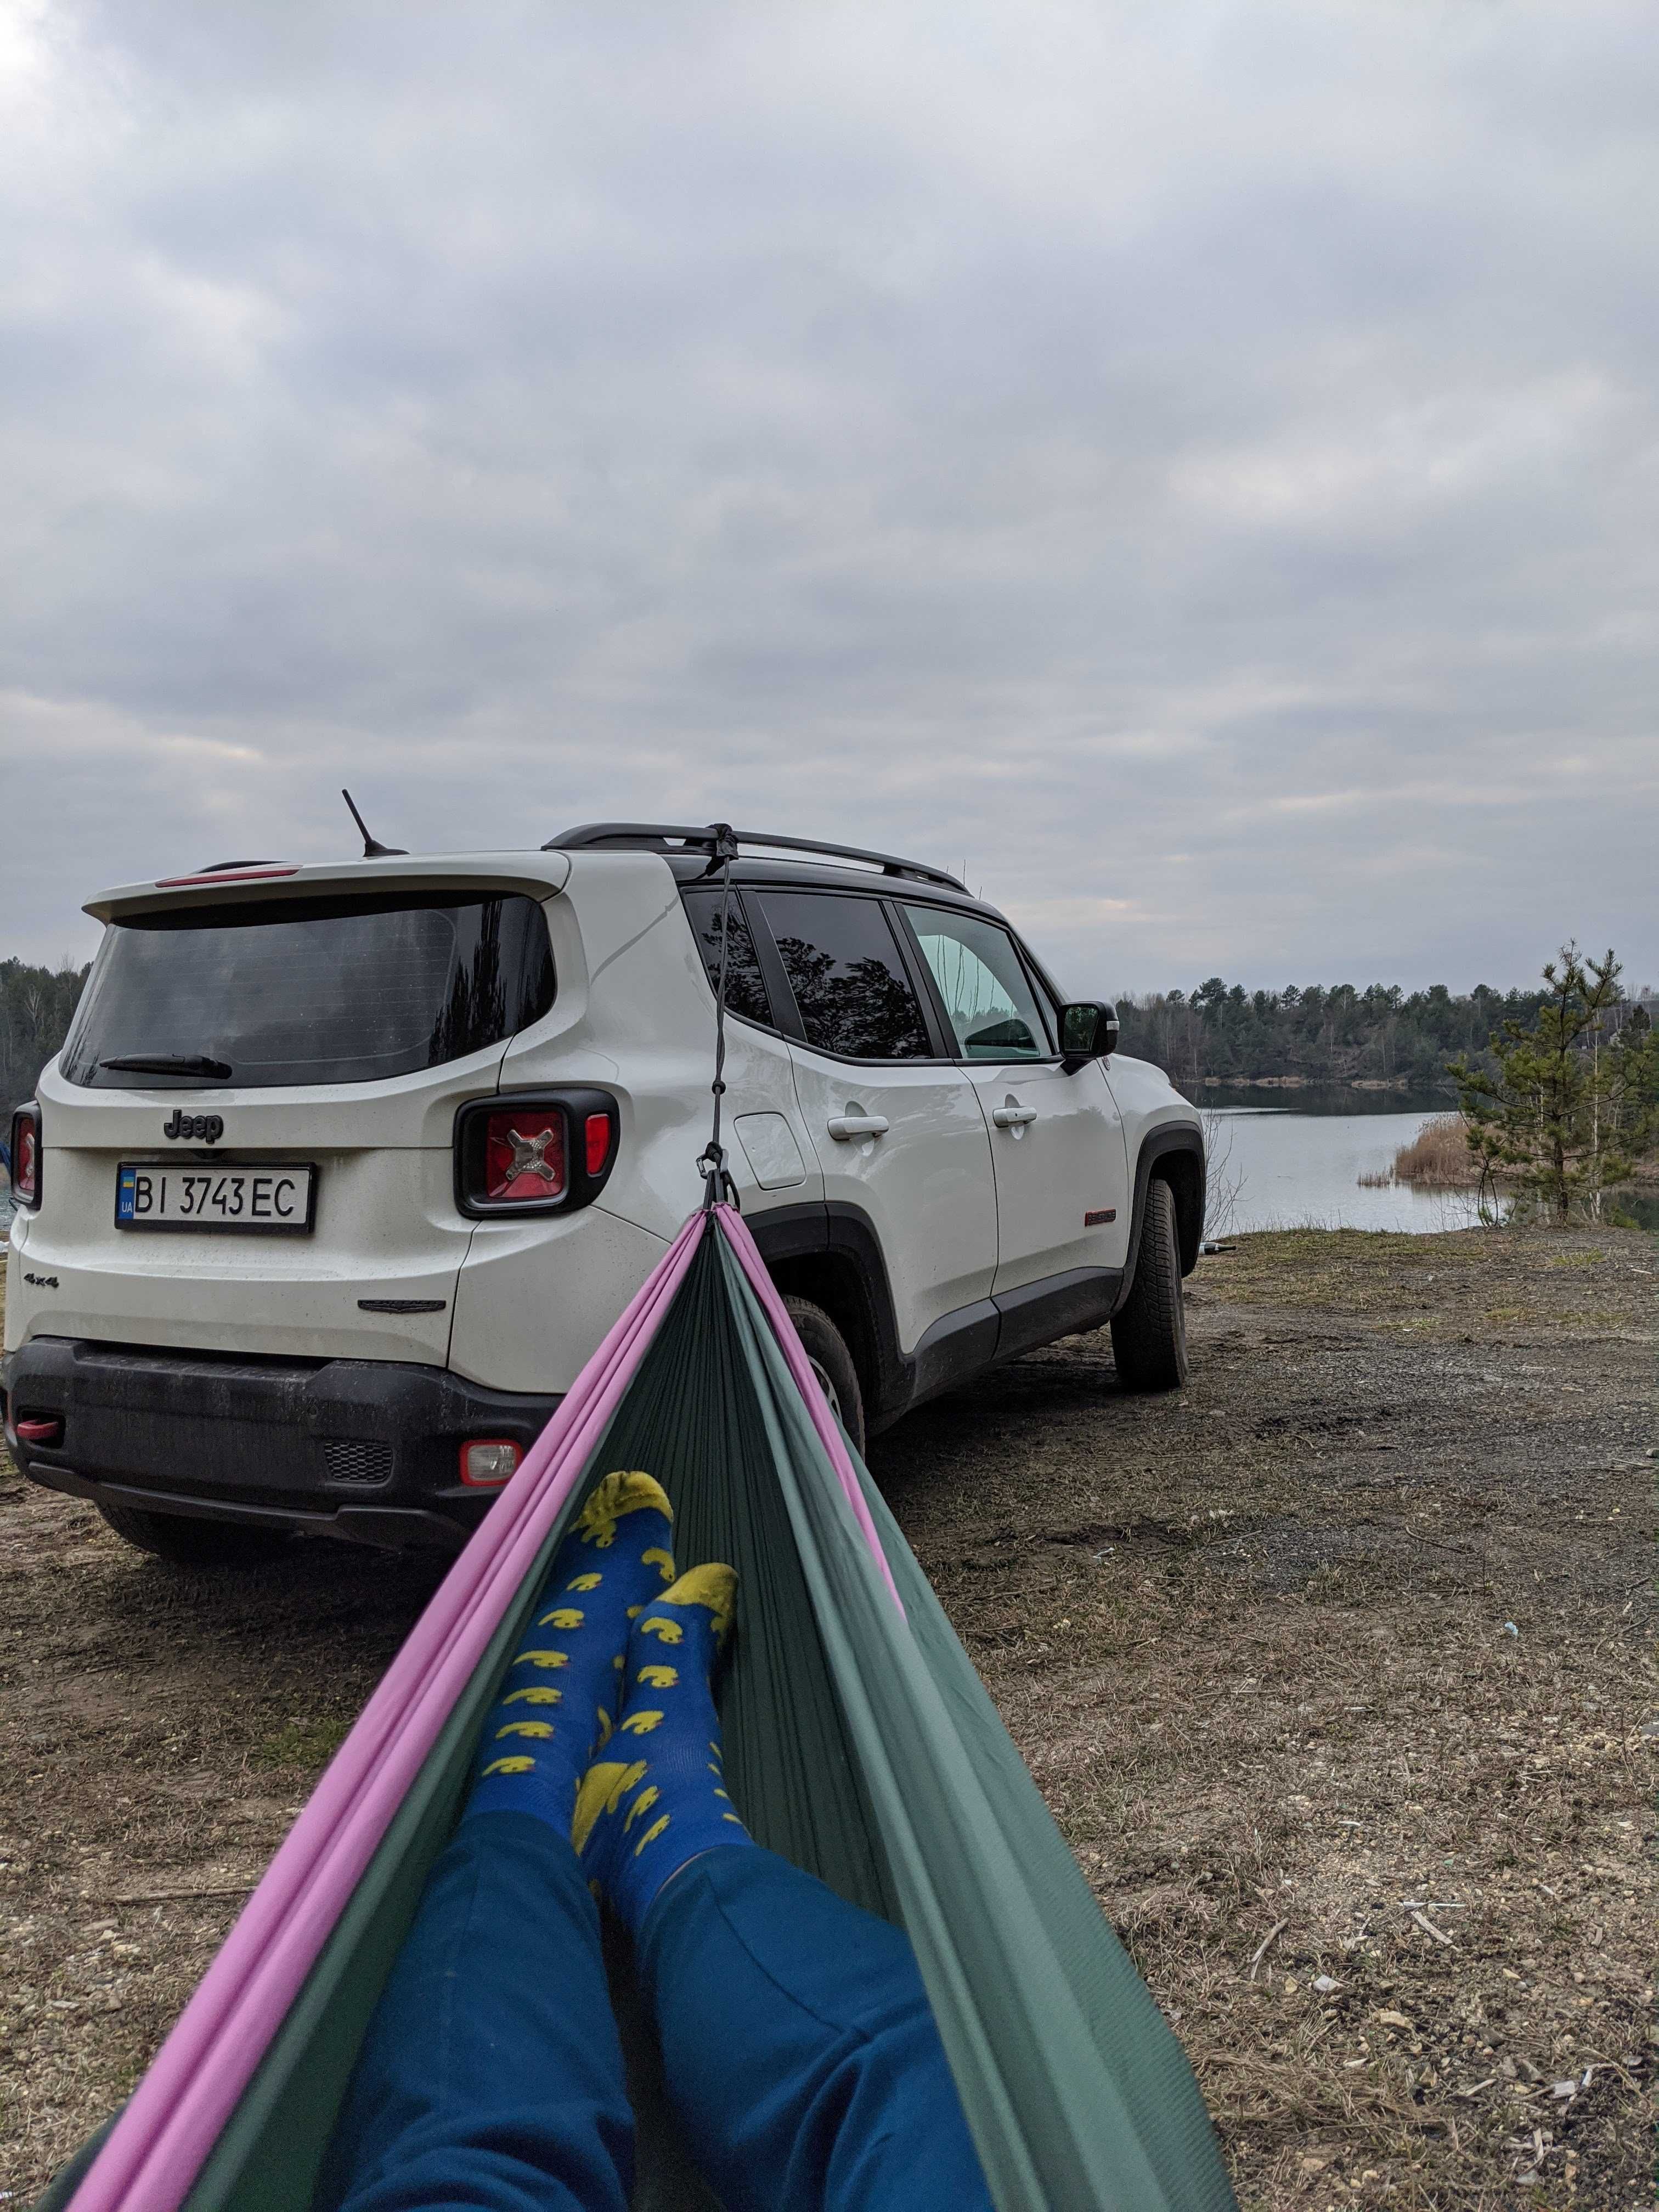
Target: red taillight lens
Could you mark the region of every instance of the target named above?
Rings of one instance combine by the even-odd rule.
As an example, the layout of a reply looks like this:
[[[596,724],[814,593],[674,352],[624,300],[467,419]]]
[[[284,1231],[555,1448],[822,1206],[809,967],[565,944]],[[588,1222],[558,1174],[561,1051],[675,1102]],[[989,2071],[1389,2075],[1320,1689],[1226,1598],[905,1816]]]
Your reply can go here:
[[[20,1110],[13,1118],[11,1132],[11,1178],[14,1202],[29,1207],[38,1206],[40,1194],[40,1127],[38,1115],[33,1109]]]
[[[595,1177],[602,1174],[608,1162],[611,1147],[611,1123],[609,1116],[605,1112],[587,1115],[585,1124],[586,1166],[588,1176]]]
[[[497,1486],[508,1480],[520,1465],[523,1455],[517,1443],[497,1439],[479,1439],[462,1443],[459,1452],[459,1472],[462,1483],[469,1486]]]
[[[595,1088],[571,1085],[538,1094],[507,1092],[462,1105],[455,1123],[455,1195],[459,1212],[477,1218],[516,1215],[526,1218],[576,1211],[590,1203],[616,1170],[619,1142],[619,1113],[612,1095]]]
[[[564,1118],[560,1111],[540,1109],[528,1112],[497,1114],[488,1116],[484,1146],[485,1196],[490,1202],[548,1201],[562,1196],[567,1184]]]

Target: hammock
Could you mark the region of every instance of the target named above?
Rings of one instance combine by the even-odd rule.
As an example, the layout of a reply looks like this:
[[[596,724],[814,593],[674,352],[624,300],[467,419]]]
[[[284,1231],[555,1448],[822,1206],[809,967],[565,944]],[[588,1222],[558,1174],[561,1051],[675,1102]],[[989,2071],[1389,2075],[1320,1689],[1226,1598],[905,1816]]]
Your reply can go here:
[[[729,1784],[755,1838],[908,1931],[998,2212],[1221,2212],[1235,2203],[1195,2083],[1176,2041],[1107,1923],[903,1538],[829,1410],[758,1252],[736,1212],[724,1204],[694,1215],[616,1325],[440,1588],[317,1787],[161,2050],[122,2112],[54,2182],[36,2212],[305,2212],[363,2031],[465,1794],[474,1740],[567,1522],[611,1468],[648,1468],[672,1495],[680,1558],[728,1559],[741,1576],[740,1631],[720,1698]],[[716,2203],[688,2164],[653,2066],[649,2026],[618,1936],[612,1976],[638,2119],[639,2212],[692,2212]]]

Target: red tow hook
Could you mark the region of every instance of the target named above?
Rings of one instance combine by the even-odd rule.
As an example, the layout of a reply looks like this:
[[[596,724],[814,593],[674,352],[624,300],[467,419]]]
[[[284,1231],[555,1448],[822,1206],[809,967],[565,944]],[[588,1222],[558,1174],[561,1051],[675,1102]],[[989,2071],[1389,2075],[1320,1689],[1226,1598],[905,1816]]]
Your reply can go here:
[[[64,1422],[61,1417],[23,1417],[16,1419],[15,1425],[15,1435],[21,1443],[48,1448],[61,1446],[64,1436]]]

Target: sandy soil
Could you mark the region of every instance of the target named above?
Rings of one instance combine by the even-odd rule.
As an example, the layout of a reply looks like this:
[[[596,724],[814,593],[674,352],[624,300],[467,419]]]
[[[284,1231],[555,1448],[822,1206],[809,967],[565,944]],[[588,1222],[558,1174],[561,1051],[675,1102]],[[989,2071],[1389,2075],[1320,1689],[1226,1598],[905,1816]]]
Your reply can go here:
[[[1176,1398],[1121,1397],[1103,1337],[1070,1340],[914,1418],[875,1447],[876,1469],[1102,1899],[1193,2055],[1248,2209],[1382,2204],[1463,2211],[1532,2204],[1618,2212],[1650,2204],[1654,1784],[1659,1733],[1652,1572],[1656,1244],[1635,1234],[1471,1233],[1430,1239],[1313,1232],[1244,1238],[1191,1284],[1194,1379]],[[7,1476],[0,1483],[7,1572],[0,1587],[0,2187],[26,2198],[132,2082],[433,1583],[429,1568],[314,1544],[255,1578],[181,1576],[127,1549],[89,1511]]]

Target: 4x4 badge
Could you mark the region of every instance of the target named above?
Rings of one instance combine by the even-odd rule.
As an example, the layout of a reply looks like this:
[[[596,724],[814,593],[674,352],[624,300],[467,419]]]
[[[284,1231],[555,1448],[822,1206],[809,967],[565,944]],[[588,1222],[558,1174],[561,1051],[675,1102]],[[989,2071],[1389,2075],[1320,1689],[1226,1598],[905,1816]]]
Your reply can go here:
[[[212,1145],[223,1134],[222,1118],[216,1115],[186,1116],[176,1109],[171,1120],[164,1125],[161,1133],[165,1139],[198,1140]]]

